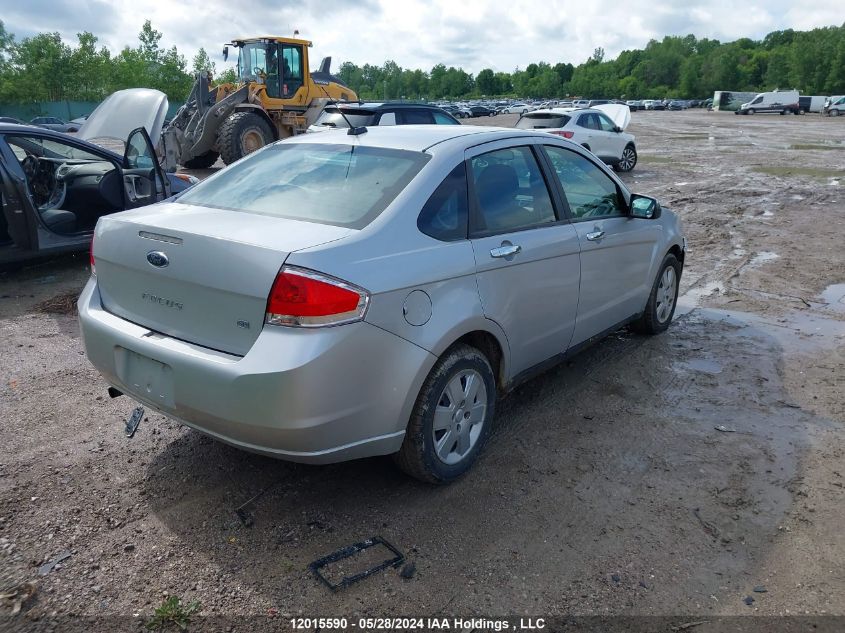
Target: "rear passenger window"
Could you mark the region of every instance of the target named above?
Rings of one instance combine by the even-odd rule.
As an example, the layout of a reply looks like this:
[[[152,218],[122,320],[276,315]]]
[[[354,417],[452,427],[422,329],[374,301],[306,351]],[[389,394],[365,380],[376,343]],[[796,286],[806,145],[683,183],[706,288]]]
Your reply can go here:
[[[550,195],[538,163],[530,147],[521,146],[498,150],[477,156],[471,160],[471,170],[474,186],[477,213],[473,217],[472,231],[476,233],[500,233],[534,227],[557,221]]]
[[[562,188],[572,216],[572,220],[619,216],[627,215],[626,207],[614,182],[598,167],[589,160],[570,150],[554,146],[544,146]]]
[[[438,187],[425,204],[421,212],[417,222],[419,230],[425,234],[442,241],[451,241],[467,239],[468,193],[465,164],[461,162],[446,178]]]

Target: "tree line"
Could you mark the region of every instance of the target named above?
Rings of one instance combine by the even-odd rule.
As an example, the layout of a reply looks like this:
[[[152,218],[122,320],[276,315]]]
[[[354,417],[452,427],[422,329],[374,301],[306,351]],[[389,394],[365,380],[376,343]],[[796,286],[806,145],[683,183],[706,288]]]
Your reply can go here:
[[[458,99],[485,96],[491,97],[550,98],[576,96],[599,98],[703,98],[717,90],[750,91],[795,88],[806,94],[845,94],[845,28],[845,24],[806,31],[776,30],[758,41],[744,38],[728,43],[692,36],[669,36],[649,42],[644,49],[626,50],[610,61],[600,47],[584,62],[576,66],[568,62],[538,62],[507,73],[485,68],[475,76],[458,67],[438,64],[430,70],[404,69],[390,59],[381,65],[342,63],[337,75],[364,99]],[[147,20],[139,33],[138,44],[113,54],[90,32],[79,33],[76,45],[65,44],[58,33],[43,33],[17,41],[0,20],[0,104],[63,100],[96,101],[121,88],[152,87],[165,92],[172,102],[182,102],[189,93],[195,73],[215,68],[204,48],[197,53],[190,65],[176,47],[161,48],[162,35]],[[230,67],[216,79],[218,83],[236,79]]]

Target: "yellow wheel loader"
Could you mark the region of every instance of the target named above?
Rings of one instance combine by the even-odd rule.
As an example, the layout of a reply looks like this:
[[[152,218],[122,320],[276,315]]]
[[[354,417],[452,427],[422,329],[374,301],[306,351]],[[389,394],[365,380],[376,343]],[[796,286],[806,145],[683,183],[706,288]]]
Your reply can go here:
[[[224,48],[224,59],[228,57],[230,45],[238,49],[238,82],[212,87],[210,74],[200,74],[187,100],[162,133],[159,151],[165,169],[170,170],[180,165],[190,168],[203,168],[212,166],[220,156],[227,165],[273,141],[304,132],[316,119],[326,104],[335,101],[358,101],[356,93],[330,73],[331,57],[324,58],[317,72],[309,72],[308,53],[311,42],[300,39],[267,36],[235,40]]]

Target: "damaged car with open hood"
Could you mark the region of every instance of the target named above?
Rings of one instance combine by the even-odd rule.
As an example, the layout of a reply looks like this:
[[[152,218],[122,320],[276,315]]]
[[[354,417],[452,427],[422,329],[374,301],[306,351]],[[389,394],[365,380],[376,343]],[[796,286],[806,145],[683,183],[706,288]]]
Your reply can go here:
[[[75,136],[35,126],[0,123],[0,264],[10,264],[54,254],[88,249],[97,219],[105,215],[158,202],[190,187],[198,179],[187,175],[163,172],[155,150],[168,108],[167,96],[156,90],[137,89],[116,92],[104,101],[85,122]]]
[[[537,110],[523,114],[517,122],[515,128],[538,130],[566,138],[588,149],[604,162],[620,172],[630,172],[637,164],[637,153],[634,135],[624,132],[630,122],[630,108],[624,104],[604,104],[588,108],[553,108]]]

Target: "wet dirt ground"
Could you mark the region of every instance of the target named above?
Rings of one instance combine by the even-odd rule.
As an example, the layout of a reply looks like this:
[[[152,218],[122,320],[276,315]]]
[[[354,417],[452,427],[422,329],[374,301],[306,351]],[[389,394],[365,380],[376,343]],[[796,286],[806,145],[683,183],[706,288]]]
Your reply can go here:
[[[677,320],[666,334],[649,338],[622,331],[519,388],[500,403],[495,434],[474,470],[454,485],[436,488],[407,479],[385,457],[316,468],[289,464],[237,451],[149,412],[132,440],[125,438],[122,425],[134,406],[127,398],[108,399],[104,384],[84,357],[71,300],[87,278],[87,253],[0,275],[0,592],[35,582],[18,616],[10,617],[14,597],[0,603],[0,629],[59,622],[57,631],[70,628],[68,616],[119,617],[138,630],[168,595],[199,602],[205,625],[226,630],[289,630],[292,616],[672,615],[692,622],[720,615],[845,615],[845,298],[845,121],[812,115],[738,117],[720,112],[635,112],[629,131],[637,135],[639,165],[623,178],[634,191],[655,196],[681,215],[690,245]],[[391,568],[333,594],[307,569],[310,561],[377,534],[396,546],[416,568],[410,579]],[[38,569],[65,552],[71,555],[42,576]],[[515,115],[471,122],[513,125]],[[244,507],[252,525],[245,526],[234,510],[259,495]],[[265,616],[260,620],[213,620],[217,616]]]

